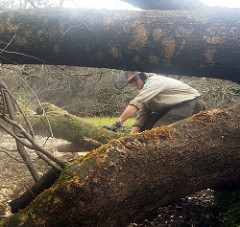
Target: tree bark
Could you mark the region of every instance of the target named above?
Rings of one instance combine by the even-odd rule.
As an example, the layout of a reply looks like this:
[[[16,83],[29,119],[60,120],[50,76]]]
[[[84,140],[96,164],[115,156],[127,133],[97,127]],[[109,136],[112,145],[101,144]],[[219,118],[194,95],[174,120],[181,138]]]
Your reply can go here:
[[[125,134],[120,132],[119,133],[113,132],[108,130],[101,127],[97,127],[85,121],[81,118],[68,113],[68,112],[58,107],[53,104],[47,103],[42,103],[42,107],[37,109],[37,113],[42,114],[42,108],[44,109],[45,113],[44,115],[29,115],[28,117],[32,123],[34,130],[37,134],[41,134],[46,136],[50,136],[49,129],[50,129],[48,124],[49,122],[54,137],[63,139],[72,142],[73,147],[77,148],[78,151],[85,150],[89,151],[97,147],[101,144],[107,144],[111,139],[115,139],[120,137]],[[93,139],[96,143],[92,142]]]
[[[208,8],[208,6],[197,0],[123,0],[121,1],[126,2],[132,5],[141,9],[150,10],[178,10],[189,9],[204,8]]]
[[[1,62],[8,64],[14,63],[25,64],[41,64],[70,65],[135,70],[151,72],[206,77],[215,77],[240,82],[240,53],[239,49],[240,31],[240,9],[219,9],[184,11],[123,11],[77,10],[65,10],[40,9],[19,11],[5,10],[0,12],[1,40]]]
[[[42,191],[52,186],[55,181],[57,180],[60,175],[60,171],[59,171],[55,169],[50,169],[47,173],[42,176],[31,188],[22,194],[19,198],[12,200],[9,204],[13,213],[15,213],[22,209],[26,208],[34,198],[38,196]]]
[[[4,221],[1,226],[28,226],[106,226],[126,226],[129,222],[138,220],[151,210],[172,200],[199,190],[234,181],[239,181],[240,177],[240,115],[239,110],[240,104],[203,111],[190,118],[180,121],[166,127],[162,127],[121,138],[91,152],[87,155],[77,160],[65,169],[61,176],[53,186],[42,193],[24,210]]]

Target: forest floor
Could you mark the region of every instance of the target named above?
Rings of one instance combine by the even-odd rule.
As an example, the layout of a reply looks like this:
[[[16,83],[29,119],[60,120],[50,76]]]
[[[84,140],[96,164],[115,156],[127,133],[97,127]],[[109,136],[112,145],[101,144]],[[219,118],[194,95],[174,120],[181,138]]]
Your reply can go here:
[[[160,207],[154,212],[147,217],[140,223],[132,223],[127,227],[217,227],[221,226],[221,222],[219,221],[220,217],[220,213],[218,208],[213,202],[213,192],[210,188],[185,197],[181,198],[162,207]]]
[[[212,190],[208,189],[185,197],[159,208],[148,216],[140,223],[132,223],[127,226],[130,227],[151,227],[149,226],[158,227],[180,227],[178,226],[187,227],[203,227],[207,226],[210,227],[221,226],[218,222],[219,211],[217,207],[213,202],[213,194]],[[34,184],[33,180],[26,166],[22,163],[19,155],[16,151],[15,141],[8,135],[0,133],[0,211],[0,219],[12,215],[9,203],[10,201],[18,197]],[[41,144],[45,144],[45,148],[52,152],[53,154],[68,160],[76,159],[80,156],[86,154],[83,152],[59,152],[58,148],[68,145],[68,142],[60,139],[49,138],[46,143],[46,138],[38,136],[38,140]],[[47,165],[40,160],[36,160],[35,164],[42,176],[49,168]],[[30,154],[33,159],[37,159],[37,155],[30,150]],[[10,150],[7,155],[6,153],[6,149]]]

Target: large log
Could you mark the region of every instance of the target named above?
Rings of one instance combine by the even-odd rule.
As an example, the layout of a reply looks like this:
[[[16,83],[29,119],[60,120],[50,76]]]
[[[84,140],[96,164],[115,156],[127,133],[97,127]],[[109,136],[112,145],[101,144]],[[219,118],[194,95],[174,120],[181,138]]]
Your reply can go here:
[[[168,126],[162,127],[121,138],[91,152],[86,156],[77,160],[65,169],[61,176],[53,186],[42,193],[25,209],[1,223],[1,226],[49,226],[53,227],[58,226],[126,226],[129,222],[138,220],[151,210],[172,200],[199,190],[238,180],[240,179],[240,115],[239,110],[240,104],[231,106],[207,110],[199,113],[190,118],[180,121]]]
[[[40,64],[71,65],[134,70],[172,74],[221,78],[240,82],[240,53],[239,49],[240,29],[239,25],[240,17],[240,9],[218,9],[183,11],[121,11],[87,10],[67,10],[40,9],[36,10],[8,10],[0,11],[1,42],[0,47],[2,63],[11,64],[15,62],[21,64]]]
[[[110,131],[102,127],[98,127],[85,121],[81,118],[71,114],[64,110],[58,107],[53,104],[45,102],[47,103],[42,103],[41,107],[37,108],[36,112],[39,113],[36,115],[32,114],[28,116],[28,117],[32,123],[34,129],[37,134],[41,134],[45,136],[50,136],[52,131],[54,137],[63,139],[68,141],[72,143],[72,148],[77,149],[77,151],[86,150],[88,151],[100,146],[102,144],[107,144],[110,140],[118,138],[124,135],[123,131],[118,133]],[[44,114],[42,113],[44,109]],[[73,151],[72,149],[68,151]]]

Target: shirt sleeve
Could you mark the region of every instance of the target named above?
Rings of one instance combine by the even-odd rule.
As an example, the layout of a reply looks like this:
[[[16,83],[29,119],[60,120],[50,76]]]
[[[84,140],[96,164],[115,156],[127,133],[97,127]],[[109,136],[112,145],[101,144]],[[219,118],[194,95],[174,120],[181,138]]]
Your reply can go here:
[[[133,99],[130,103],[130,105],[134,105],[135,106],[139,109],[143,109],[144,108],[144,104],[143,106],[141,95],[139,98],[139,95]]]
[[[142,89],[140,93],[130,102],[130,105],[132,105],[136,106],[139,110],[136,118],[133,124],[133,126],[136,126],[143,127],[144,124],[150,115],[151,113],[151,111],[147,109],[144,105],[144,103],[150,101],[149,94],[151,94],[151,90],[147,87],[147,88]]]
[[[142,109],[138,112],[138,113],[136,118],[133,124],[133,126],[139,126],[141,129],[144,125],[144,124],[149,117],[151,113],[150,111],[144,108]]]

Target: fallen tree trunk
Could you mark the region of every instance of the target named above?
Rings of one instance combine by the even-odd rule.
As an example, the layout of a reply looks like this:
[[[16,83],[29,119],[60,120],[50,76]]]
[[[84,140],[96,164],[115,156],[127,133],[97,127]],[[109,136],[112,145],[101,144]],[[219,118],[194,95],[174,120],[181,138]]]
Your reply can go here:
[[[31,188],[24,193],[18,198],[14,200],[12,200],[9,204],[11,208],[11,211],[14,213],[18,212],[18,210],[26,208],[34,198],[35,198],[44,190],[52,186],[55,181],[57,180],[60,175],[60,171],[59,171],[55,169],[51,169],[41,177]]]
[[[121,138],[91,152],[86,156],[77,160],[65,169],[61,176],[53,186],[42,193],[25,209],[1,223],[1,226],[42,226],[125,226],[131,221],[135,221],[142,217],[151,210],[172,200],[199,190],[239,180],[240,176],[240,115],[239,110],[240,104],[236,105],[203,111],[190,118],[180,121],[168,126],[151,130]]]
[[[73,147],[79,151],[84,150],[88,151],[107,143],[112,139],[118,138],[125,134],[121,133],[117,133],[107,130],[102,127],[97,127],[85,121],[81,118],[73,115],[62,109],[58,107],[53,104],[47,103],[42,103],[41,108],[38,108],[37,111],[38,115],[29,115],[28,117],[32,123],[34,130],[37,134],[41,134],[47,136],[51,135],[51,130],[54,137],[63,139],[72,142]],[[44,109],[44,115],[42,108]]]
[[[240,54],[239,49],[240,29],[239,25],[240,17],[240,9],[216,9],[192,11],[121,11],[87,10],[65,10],[39,9],[37,10],[23,10],[19,11],[5,10],[0,12],[1,41],[0,45],[1,57],[1,62],[5,64],[41,64],[70,65],[135,70],[171,74],[220,78],[240,82]]]

